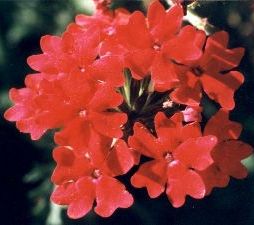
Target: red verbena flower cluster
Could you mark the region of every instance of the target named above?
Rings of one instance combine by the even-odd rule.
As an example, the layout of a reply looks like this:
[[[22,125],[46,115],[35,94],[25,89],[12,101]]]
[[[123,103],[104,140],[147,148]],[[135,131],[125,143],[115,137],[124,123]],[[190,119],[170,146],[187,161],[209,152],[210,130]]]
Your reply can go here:
[[[149,197],[155,198],[165,192],[174,207],[183,206],[187,195],[200,200],[211,192],[214,187],[224,187],[228,184],[230,177],[241,179],[247,176],[247,171],[240,161],[252,154],[252,147],[238,139],[241,132],[241,124],[229,120],[229,111],[235,107],[234,93],[243,82],[243,75],[234,69],[239,63],[244,53],[244,48],[228,48],[228,34],[222,30],[207,37],[205,32],[190,25],[183,26],[183,10],[181,4],[177,3],[168,9],[164,8],[160,2],[156,1],[151,4],[146,15],[139,11],[131,13],[123,9],[110,10],[110,0],[96,0],[97,12],[92,16],[78,15],[75,22],[69,25],[64,33],[60,36],[47,35],[42,37],[40,42],[42,53],[28,57],[28,63],[37,73],[26,76],[24,89],[10,89],[10,98],[14,104],[4,115],[7,120],[16,122],[17,128],[22,132],[30,134],[32,139],[36,140],[49,130],[54,130],[54,139],[57,146],[53,151],[53,157],[57,165],[52,176],[52,181],[56,187],[51,197],[52,201],[60,205],[67,205],[69,218],[79,218],[85,216],[96,202],[94,210],[99,216],[108,217],[118,208],[127,208],[133,204],[134,199],[117,177],[126,174],[134,166],[139,168],[131,177],[131,184],[138,188],[146,187]],[[204,124],[202,111],[206,105],[200,101],[205,98],[217,102],[221,108]]]

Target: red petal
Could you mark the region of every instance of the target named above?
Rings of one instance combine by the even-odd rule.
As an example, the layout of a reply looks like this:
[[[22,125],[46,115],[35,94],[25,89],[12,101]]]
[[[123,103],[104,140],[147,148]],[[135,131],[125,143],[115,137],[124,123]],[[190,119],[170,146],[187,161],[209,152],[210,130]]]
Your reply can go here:
[[[75,40],[74,44],[72,47],[72,51],[76,60],[80,66],[84,66],[88,65],[93,62],[96,57],[97,57],[99,49],[98,50],[98,46],[100,43],[100,34],[99,29],[95,27],[84,30],[78,26],[77,27],[76,32],[67,31],[67,33],[71,34],[72,35],[74,40]],[[68,43],[70,39],[71,38],[67,38],[65,41],[63,38],[63,46],[66,42],[67,47],[69,45]]]
[[[126,54],[125,55],[125,61],[126,65],[132,72],[132,74],[133,78],[138,79],[138,80],[143,78],[146,76],[147,76],[154,58],[154,51],[151,49],[141,49],[143,50],[131,51]]]
[[[102,29],[106,26],[110,25],[107,23],[110,22],[104,19],[106,18],[101,17],[101,18],[88,15],[80,14],[75,17],[75,22],[76,22],[75,26],[79,25],[85,28],[91,28],[93,26],[100,27]]]
[[[68,123],[66,123],[64,128],[60,131],[55,133],[54,140],[58,145],[69,145],[76,149],[78,149],[88,145],[89,140],[91,135],[91,126],[87,121],[80,117],[76,117]]]
[[[244,79],[243,75],[240,72],[236,71],[232,71],[226,74],[212,74],[214,75],[208,74],[202,74],[201,79],[203,86],[204,91],[208,94],[209,97],[217,102],[224,108],[228,110],[232,110],[235,106],[234,97],[234,93],[240,86],[243,83]]]
[[[152,47],[152,39],[146,24],[146,19],[144,15],[139,11],[136,11],[129,17],[129,24],[118,27],[117,34],[119,36],[117,36],[120,42],[121,43],[129,49],[144,49]]]
[[[172,7],[166,12],[162,5],[157,1],[156,1],[149,7],[148,12],[148,17],[149,27],[153,36],[155,41],[161,44],[162,43],[167,40],[168,40],[174,36],[177,32],[179,32],[182,22],[183,16],[183,11],[181,6],[180,5],[176,5]]]
[[[132,14],[129,11],[123,8],[118,8],[114,11],[115,15],[115,21],[114,25],[118,25],[118,24],[120,25],[127,24],[130,16]]]
[[[43,54],[38,54],[40,55],[33,55],[29,57],[28,56],[27,62],[30,67],[36,71],[38,71],[48,73],[56,73],[58,72],[56,68],[52,63],[47,55]]]
[[[41,48],[44,53],[50,53],[55,52],[55,51],[60,49],[61,43],[61,38],[57,36],[48,35],[44,35],[46,36],[41,37],[40,44]]]
[[[148,157],[155,158],[160,158],[162,154],[160,146],[160,144],[156,138],[150,133],[148,129],[144,127],[145,126],[140,123],[135,123],[134,126],[134,135],[130,137],[129,136],[128,142],[130,146],[131,147],[136,151]]]
[[[114,87],[119,87],[124,85],[124,78],[123,71],[124,67],[123,62],[120,57],[116,56],[105,56],[95,61],[92,65],[89,72],[90,72],[91,78],[98,80],[101,82],[105,82],[110,85]]]
[[[166,60],[166,59],[162,54],[158,53],[155,57],[151,69],[152,82],[153,81],[155,86],[155,90],[160,91],[166,91],[176,86],[176,85],[179,81],[178,77],[175,71],[174,65],[170,60]]]
[[[247,169],[245,167],[241,162],[241,161],[249,156],[253,153],[253,150],[251,146],[247,144],[240,141],[237,141],[233,140],[231,141],[223,142],[218,145],[215,150],[214,150],[212,155],[216,164],[220,169],[222,172],[228,175],[238,179],[242,179],[246,177],[248,173]]]
[[[178,36],[168,41],[163,45],[163,49],[162,50],[165,55],[170,59],[174,60],[179,63],[188,64],[192,63],[194,61],[199,59],[202,55],[202,47],[200,43],[201,42],[200,40],[202,36],[204,41],[205,39],[205,33],[201,31],[196,30],[193,26],[185,26],[180,32]],[[198,39],[198,43],[195,42],[196,37]]]
[[[29,116],[30,114],[30,113],[25,106],[16,105],[12,107],[7,110],[4,114],[4,118],[9,121],[18,121],[23,119]]]
[[[228,39],[228,35],[225,31],[221,31],[214,34],[208,38],[206,45],[204,54],[201,61],[201,66],[207,70],[208,71],[212,71],[217,72],[226,71],[234,68],[237,67],[240,62],[240,61],[244,54],[244,49],[242,48],[227,49]]]
[[[74,182],[70,182],[72,183],[66,183],[62,185],[56,187],[56,188],[53,192],[51,196],[51,201],[52,201],[57,204],[62,205],[69,205],[73,200],[74,202],[76,191],[76,187]]]
[[[155,117],[155,126],[158,139],[162,147],[162,152],[165,153],[169,151],[171,152],[181,144],[181,143],[190,138],[194,138],[202,136],[200,127],[198,123],[191,123],[184,126],[182,125],[183,119],[183,114],[181,113],[175,113],[171,118],[167,118],[163,113],[157,113]]]
[[[106,136],[116,138],[121,138],[123,134],[121,129],[122,125],[126,123],[127,119],[127,115],[124,113],[103,112],[102,113],[92,112],[89,114],[89,118],[95,129],[100,133]]]
[[[186,195],[189,195],[194,198],[199,199],[203,198],[205,195],[205,186],[201,178],[195,171],[191,170],[189,170],[185,167],[178,161],[174,161],[169,165],[168,172],[168,185],[166,193],[170,201],[174,207],[180,207],[184,204]]]
[[[71,147],[63,146],[62,146],[55,148],[53,151],[53,156],[54,160],[59,164],[57,165],[66,166],[71,166],[73,163],[75,159],[75,156],[73,152]]]
[[[125,174],[132,168],[135,162],[135,158],[133,153],[130,148],[128,148],[127,144],[121,139],[119,139],[112,149],[111,149],[105,162],[103,166],[102,167],[102,171],[113,177]]]
[[[92,208],[95,197],[95,186],[91,178],[89,177],[85,177],[83,178],[82,178],[76,182],[76,186],[77,192],[74,200],[70,203],[68,207],[67,214],[70,218],[75,219],[81,218],[82,217],[86,215]]]
[[[199,123],[197,122],[191,122],[193,123],[189,123],[185,125],[182,129],[181,133],[181,137],[182,141],[188,140],[190,138],[197,138],[202,136],[201,128]]]
[[[89,175],[92,169],[91,168],[90,162],[83,156],[79,157],[75,156],[73,150],[72,150],[68,147],[61,146],[54,149],[53,154],[54,159],[57,163],[57,165],[52,175],[52,181],[56,184],[61,184],[65,182],[74,181],[78,180],[81,176]]]
[[[183,118],[181,113],[175,113],[173,117],[169,118],[162,112],[158,112],[155,116],[154,121],[156,132],[159,131],[160,128],[175,128],[177,126],[182,125],[182,120]]]
[[[29,88],[37,90],[40,88],[40,85],[43,80],[44,79],[48,79],[52,77],[50,74],[38,73],[34,73],[36,74],[28,74],[25,78],[25,85],[28,89]],[[54,78],[54,75],[53,76]]]
[[[97,91],[95,92],[93,97],[90,100],[88,108],[95,111],[104,111],[108,109],[109,108],[113,108],[118,106],[122,103],[123,99],[123,98],[120,94],[116,92],[115,88],[106,84],[100,84],[98,87]]]
[[[162,156],[163,154],[173,151],[181,142],[181,132],[183,116],[181,113],[175,113],[171,118],[167,118],[164,113],[160,112],[158,113],[157,113],[154,120],[155,122],[156,133],[157,133],[159,143],[158,148],[160,143],[161,147],[160,151]]]
[[[215,136],[209,135],[211,136],[207,136],[196,138],[192,138],[187,140],[173,151],[173,154],[174,158],[178,160],[183,164],[189,168],[193,168],[199,170],[203,170],[205,169],[213,163],[213,160],[210,154],[212,150],[215,146],[217,144],[217,140]]]
[[[77,110],[83,109],[82,108],[82,107],[86,107],[90,100],[93,96],[96,88],[95,89],[95,85],[93,82],[89,81],[87,75],[79,71],[79,72],[74,71],[69,74],[61,79],[58,80],[60,81],[55,82],[55,87],[54,85],[52,89],[56,92],[54,93],[56,96],[62,96],[62,97],[67,104],[67,106],[65,106],[65,110],[71,107]],[[56,90],[57,86],[61,86],[60,87],[61,90]]]
[[[148,9],[147,16],[149,24],[149,28],[152,29],[154,28],[160,23],[164,20],[166,14],[165,9],[162,4],[158,1],[154,1],[149,7]]]
[[[20,88],[22,89],[11,88],[9,92],[9,97],[12,102],[21,104],[22,103],[26,103],[29,99],[31,100],[33,98],[34,94],[35,94],[33,90],[29,88]]]
[[[116,56],[121,57],[128,52],[128,51],[125,46],[124,47],[118,39],[116,35],[112,35],[105,38],[105,39],[101,44],[99,51],[99,55],[103,57],[103,56],[114,55],[118,55]]]
[[[135,187],[139,188],[146,187],[149,195],[151,198],[155,198],[159,196],[165,189],[165,187],[167,176],[167,166],[165,161],[164,160],[158,161],[160,160],[152,160],[152,161],[144,163],[144,164],[140,166],[138,171],[132,176],[131,181],[132,185]]]
[[[199,173],[203,180],[205,184],[206,188],[206,195],[209,195],[214,187],[226,187],[228,184],[230,179],[228,175],[222,172],[216,164],[216,163],[212,165],[205,170],[204,171],[200,171]]]
[[[241,124],[229,120],[229,112],[223,109],[220,109],[214,116],[210,118],[210,119],[206,125],[204,132],[204,135],[213,135],[217,137],[218,138],[218,142],[221,142],[227,140],[234,139],[238,139],[240,135],[242,128]]]
[[[178,128],[181,127],[182,127],[182,123],[183,117],[181,113],[175,113],[171,118],[167,118],[167,117],[163,112],[159,112],[155,115],[154,122],[155,128],[157,135],[161,142],[165,140],[167,144],[168,143],[169,146],[163,146],[166,147],[166,148],[170,146],[172,147],[170,143],[172,142],[172,139],[176,138],[178,132]],[[163,143],[164,145],[166,144],[164,143]]]
[[[37,124],[36,119],[31,117],[31,118],[26,119],[19,121],[17,121],[16,125],[19,130],[24,133],[29,133],[31,135],[31,139],[33,140],[37,140],[41,138],[43,134],[47,131],[47,128],[43,126],[45,125]]]
[[[133,198],[131,194],[125,189],[125,186],[115,179],[107,176],[102,176],[98,182],[96,188],[96,200],[97,204],[95,208],[95,212],[101,216],[104,217],[108,217],[112,215],[117,208],[126,208],[130,207],[133,203]]]
[[[95,186],[91,178],[89,177],[84,177],[79,180],[75,183],[67,183],[57,187],[51,196],[51,200],[57,204],[62,205],[68,205],[68,209],[67,213],[70,218],[77,219],[82,217],[86,215],[91,209],[92,208],[95,197]]]
[[[170,97],[174,102],[187,105],[190,106],[196,107],[199,106],[201,99],[202,95],[200,83],[198,78],[193,74],[189,72],[186,75],[186,79],[181,85],[180,83],[180,87],[176,88],[170,95]]]
[[[217,44],[222,44],[220,45],[226,47],[228,44],[229,38],[229,34],[225,31],[221,31],[214,33],[211,37],[210,35],[210,40],[216,41],[220,42]]]

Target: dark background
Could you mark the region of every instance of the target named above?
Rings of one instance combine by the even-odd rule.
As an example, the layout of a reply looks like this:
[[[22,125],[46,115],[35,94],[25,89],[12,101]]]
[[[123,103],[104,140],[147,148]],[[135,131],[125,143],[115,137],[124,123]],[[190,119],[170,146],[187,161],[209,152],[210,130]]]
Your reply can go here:
[[[250,173],[249,177],[243,181],[232,180],[226,189],[216,189],[211,196],[199,201],[188,198],[185,206],[179,209],[174,209],[164,195],[159,198],[152,200],[148,198],[145,190],[135,190],[127,183],[127,188],[134,194],[135,204],[127,210],[119,210],[107,219],[102,219],[92,212],[83,219],[72,221],[66,218],[64,210],[50,204],[49,197],[52,187],[49,178],[54,164],[51,158],[52,138],[50,134],[39,141],[31,142],[28,135],[21,134],[16,130],[15,125],[5,121],[2,114],[10,105],[8,98],[8,89],[12,87],[22,87],[25,75],[32,72],[26,64],[26,59],[29,55],[40,52],[39,40],[42,35],[49,34],[61,35],[67,24],[74,20],[75,14],[80,13],[92,13],[86,0],[0,0],[0,180],[0,225],[57,225],[104,224],[116,225],[120,224],[151,225],[254,225],[254,162],[253,157],[245,161]],[[247,49],[239,69],[244,73],[246,82],[236,93],[236,109],[231,113],[231,118],[242,123],[244,127],[241,139],[254,146],[254,14],[254,1],[201,1],[196,10],[200,16],[208,17],[210,23],[229,32],[231,37],[230,42],[231,47],[243,46]],[[118,0],[117,4],[134,9],[141,6],[141,1]]]

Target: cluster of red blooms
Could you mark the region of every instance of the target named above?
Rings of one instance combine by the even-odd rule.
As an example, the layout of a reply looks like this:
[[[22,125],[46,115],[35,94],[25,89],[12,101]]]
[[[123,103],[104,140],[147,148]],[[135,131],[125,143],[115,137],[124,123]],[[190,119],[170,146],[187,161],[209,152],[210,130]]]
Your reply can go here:
[[[7,120],[16,122],[17,127],[21,132],[30,133],[33,140],[38,140],[48,129],[55,129],[54,139],[58,146],[53,151],[53,157],[57,164],[52,176],[52,181],[56,186],[51,198],[54,203],[68,206],[68,215],[72,218],[79,218],[87,214],[96,201],[95,212],[101,216],[108,217],[118,208],[127,208],[133,204],[133,197],[116,177],[126,174],[133,166],[141,165],[131,178],[131,184],[138,188],[145,187],[150,197],[155,198],[165,192],[174,207],[183,206],[187,195],[199,200],[212,192],[213,187],[226,187],[231,177],[241,179],[247,176],[247,171],[240,161],[252,154],[252,148],[238,139],[241,132],[241,125],[229,120],[229,110],[234,109],[234,93],[243,82],[243,74],[232,69],[237,67],[244,53],[243,48],[227,49],[228,35],[224,30],[207,37],[205,33],[190,25],[183,26],[183,9],[179,3],[166,10],[158,0],[151,4],[146,15],[139,11],[131,13],[123,9],[109,10],[110,1],[96,0],[97,10],[93,16],[78,15],[75,22],[69,25],[61,37],[47,35],[41,38],[40,44],[43,53],[28,58],[28,65],[39,73],[28,75],[25,80],[25,88],[10,90],[10,97],[14,104],[4,115]],[[202,113],[201,100],[204,96],[218,103],[221,107],[201,129]]]

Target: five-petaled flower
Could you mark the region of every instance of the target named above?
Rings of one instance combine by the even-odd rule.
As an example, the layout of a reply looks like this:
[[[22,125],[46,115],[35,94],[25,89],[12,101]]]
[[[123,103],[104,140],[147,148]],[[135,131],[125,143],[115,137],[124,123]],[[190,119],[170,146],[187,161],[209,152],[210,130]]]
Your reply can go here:
[[[52,176],[52,181],[59,186],[54,191],[51,198],[55,203],[63,205],[68,205],[68,215],[72,218],[79,218],[87,214],[91,209],[95,200],[97,204],[94,211],[101,216],[106,217],[110,216],[118,208],[126,208],[132,205],[133,201],[132,194],[128,193],[123,184],[114,177],[127,173],[134,164],[135,162],[135,155],[123,140],[119,140],[112,146],[110,146],[112,140],[101,136],[94,133],[88,149],[78,150],[68,146],[61,146],[56,148],[53,153],[53,157],[57,163],[57,165]]]
[[[179,207],[183,205],[185,201],[185,196],[189,195],[195,198],[203,198],[205,195],[205,186],[203,181],[198,172],[204,170],[210,166],[213,162],[210,152],[217,143],[216,137],[212,135],[202,136],[199,125],[196,122],[185,125],[182,124],[182,114],[176,114],[169,119],[162,113],[158,113],[154,120],[157,137],[153,136],[142,124],[138,123],[134,124],[134,135],[129,138],[128,142],[130,146],[143,155],[154,159],[141,165],[138,171],[131,179],[132,184],[136,187],[146,187],[150,197],[154,198],[158,196],[164,191],[167,182],[167,195],[169,199],[175,207]]]
[[[201,176],[202,176],[206,184],[207,194],[210,194],[211,190],[215,187],[224,187],[228,185],[229,180],[230,176],[231,176],[237,179],[244,179],[247,175],[247,170],[240,161],[248,157],[252,154],[252,147],[244,142],[237,140],[239,138],[242,128],[240,124],[229,120],[229,115],[227,111],[221,109],[209,120],[205,128],[204,133],[206,135],[214,135],[218,137],[218,143],[212,152],[212,156],[214,163],[209,167],[205,170],[201,172]]]

